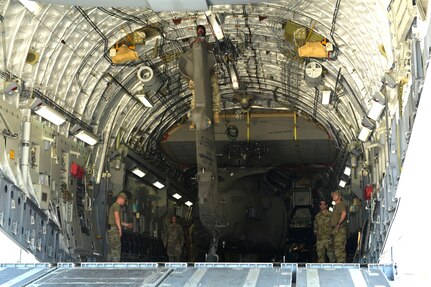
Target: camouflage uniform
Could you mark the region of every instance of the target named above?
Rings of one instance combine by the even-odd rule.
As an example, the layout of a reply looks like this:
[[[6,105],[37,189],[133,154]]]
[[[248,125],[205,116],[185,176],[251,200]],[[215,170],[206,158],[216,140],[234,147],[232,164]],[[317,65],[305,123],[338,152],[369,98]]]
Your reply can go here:
[[[335,262],[334,253],[332,239],[331,235],[332,229],[330,224],[330,220],[332,215],[326,208],[326,212],[321,211],[316,215],[314,225],[314,232],[317,236],[316,249],[317,254],[319,263],[323,263],[326,262],[326,255],[328,256],[329,262]]]
[[[164,237],[164,244],[167,250],[167,254],[170,262],[176,262],[180,261],[182,250],[184,243],[184,233],[181,225],[177,223],[178,224],[170,224],[167,229],[167,231]]]
[[[345,248],[347,237],[347,227],[346,220],[343,221],[339,228],[337,228],[337,224],[341,216],[342,211],[347,209],[346,208],[343,201],[341,201],[335,205],[333,211],[331,219],[331,225],[333,229],[332,232],[332,236],[335,258],[337,263],[346,263],[346,252]]]
[[[116,211],[119,213],[120,217],[120,222],[122,222],[121,219],[121,206],[116,202],[114,202],[111,206],[109,210],[108,224],[111,228],[108,228],[108,243],[109,247],[108,256],[108,261],[115,262],[119,262],[121,257],[121,238],[120,238],[118,229],[115,222],[114,213]]]

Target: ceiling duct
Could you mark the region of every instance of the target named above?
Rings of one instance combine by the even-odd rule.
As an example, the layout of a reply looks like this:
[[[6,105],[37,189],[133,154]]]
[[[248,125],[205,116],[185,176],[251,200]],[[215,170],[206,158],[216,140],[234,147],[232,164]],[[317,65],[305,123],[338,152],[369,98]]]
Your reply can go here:
[[[322,78],[323,68],[321,64],[317,62],[312,61],[307,64],[305,68],[305,80],[308,85],[312,87],[318,87],[321,82]]]
[[[144,87],[144,89],[149,95],[150,96],[156,93],[157,90],[160,86],[160,82],[158,78],[154,73],[153,69],[151,67],[147,66],[142,66],[138,69],[137,74],[137,76],[139,80],[143,83]]]
[[[138,71],[137,74],[138,77],[141,82],[145,84],[152,84],[154,81],[154,73],[152,69],[150,67],[146,66],[141,66]]]
[[[38,62],[40,56],[39,53],[32,49],[31,48],[28,52],[25,62],[28,64],[34,65],[35,64]]]

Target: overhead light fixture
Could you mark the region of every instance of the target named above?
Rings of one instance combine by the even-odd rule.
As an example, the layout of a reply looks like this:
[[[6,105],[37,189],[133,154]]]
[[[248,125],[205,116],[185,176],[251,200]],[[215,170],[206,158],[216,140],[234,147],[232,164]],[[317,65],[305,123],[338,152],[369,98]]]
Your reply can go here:
[[[321,91],[322,98],[321,101],[322,105],[328,105],[330,103],[331,99],[331,97],[332,91]]]
[[[186,201],[185,204],[186,205],[189,207],[193,205],[193,203],[189,201]]]
[[[372,131],[372,130],[366,127],[362,127],[362,128],[358,136],[358,139],[363,142],[367,141]]]
[[[40,116],[45,119],[56,125],[60,125],[64,123],[66,121],[66,117],[59,112],[54,109],[54,108],[50,107],[43,103],[40,99],[36,99],[32,107],[33,111]]]
[[[41,5],[33,1],[25,0],[19,0],[20,3],[29,11],[33,13],[39,12],[42,8]]]
[[[158,181],[156,181],[152,183],[153,185],[159,189],[161,189],[165,187],[165,185]]]
[[[136,96],[144,105],[145,106],[152,109],[153,105],[143,92],[142,90],[142,93],[137,94]]]
[[[145,176],[146,174],[146,173],[137,167],[133,169],[132,172],[133,173],[139,177],[141,178]]]
[[[215,14],[210,12],[206,13],[207,18],[212,28],[212,30],[217,40],[222,41],[224,38],[225,37],[222,29]]]
[[[370,135],[375,127],[375,121],[366,116],[364,116],[361,123],[362,125],[361,131],[360,132],[358,136],[358,139],[364,142],[367,141]]]
[[[183,197],[179,194],[177,193],[176,193],[171,196],[178,200],[179,199]]]
[[[342,179],[341,179],[339,183],[339,186],[343,188],[346,186],[347,182],[348,181],[346,181]]]
[[[94,145],[97,143],[98,143],[99,139],[96,136],[89,132],[81,129],[75,134],[74,135],[75,137],[88,144],[93,146]]]
[[[351,174],[351,168],[348,166],[346,166],[344,170],[344,174],[347,176],[350,176]]]
[[[239,89],[239,85],[238,80],[236,75],[235,74],[232,78],[232,87],[234,90],[238,90]]]
[[[14,94],[19,92],[19,89],[20,85],[19,80],[15,79],[9,79],[4,82],[2,92],[8,95],[14,95]]]
[[[234,90],[238,90],[239,88],[239,83],[237,74],[233,65],[234,64],[229,64],[229,74],[231,79],[232,87]]]
[[[380,117],[385,107],[385,105],[375,98],[373,98],[372,103],[371,109],[369,111],[367,115],[369,118],[375,121],[377,121]]]
[[[349,182],[349,177],[344,174],[343,174],[340,176],[340,180],[338,185],[342,188],[345,188],[346,186]]]

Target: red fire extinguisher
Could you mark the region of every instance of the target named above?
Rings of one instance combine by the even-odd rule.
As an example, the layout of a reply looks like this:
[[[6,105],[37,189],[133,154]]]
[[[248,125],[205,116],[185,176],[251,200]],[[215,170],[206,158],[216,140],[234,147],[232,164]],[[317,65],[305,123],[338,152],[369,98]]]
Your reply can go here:
[[[373,192],[373,185],[369,184],[365,187],[364,192],[364,200],[370,200]]]

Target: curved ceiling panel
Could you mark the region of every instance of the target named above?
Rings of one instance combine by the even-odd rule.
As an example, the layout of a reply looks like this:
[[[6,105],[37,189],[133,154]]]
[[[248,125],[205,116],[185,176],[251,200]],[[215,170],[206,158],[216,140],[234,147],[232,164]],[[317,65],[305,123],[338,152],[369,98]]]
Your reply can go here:
[[[211,31],[205,13],[180,11],[156,12],[149,9],[151,1],[141,1],[142,8],[123,8],[134,1],[121,1],[122,8],[109,8],[111,2],[106,2],[107,8],[90,8],[92,2],[86,2],[87,7],[47,4],[38,4],[38,9],[30,11],[17,0],[0,2],[6,36],[6,57],[9,61],[2,69],[10,72],[25,81],[28,89],[37,89],[79,119],[91,126],[96,133],[108,132],[111,138],[110,144],[121,130],[122,140],[138,150],[145,152],[156,143],[173,124],[181,123],[189,110],[191,93],[184,78],[179,73],[177,61],[180,55],[188,50],[195,36],[195,25],[203,24]],[[259,1],[231,1],[232,5],[226,5],[228,1],[208,1],[211,12],[217,15],[226,38],[226,43],[220,43],[208,32],[208,39],[218,60],[216,69],[219,79],[222,108],[227,112],[237,110],[241,107],[234,99],[239,95],[253,95],[253,106],[258,109],[295,111],[318,122],[339,145],[356,139],[362,119],[369,109],[373,95],[381,89],[381,78],[393,63],[389,26],[385,17],[388,1],[355,0],[351,1],[279,1],[253,4],[237,5],[242,3]],[[325,37],[339,49],[334,57],[313,60],[299,57],[294,41],[287,36],[289,23],[308,28],[307,33]],[[151,27],[151,36],[130,48],[138,54],[138,60],[114,64],[110,55],[111,49],[136,34],[132,32]],[[147,89],[136,74],[142,65],[150,67],[160,84],[147,95],[155,107],[146,108],[137,96],[141,89]],[[304,78],[305,65],[311,60],[319,62],[324,68],[323,78],[317,89],[309,85]],[[239,92],[232,88],[225,61],[234,62],[242,86]],[[321,90],[333,90],[336,96],[332,104],[323,106],[318,99]],[[36,51],[40,57],[36,64],[25,63],[28,50]]]

